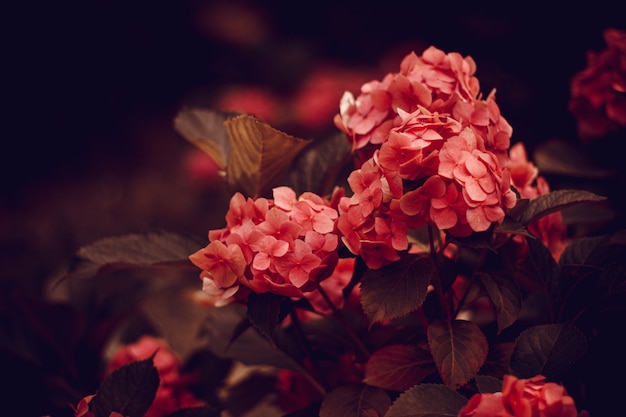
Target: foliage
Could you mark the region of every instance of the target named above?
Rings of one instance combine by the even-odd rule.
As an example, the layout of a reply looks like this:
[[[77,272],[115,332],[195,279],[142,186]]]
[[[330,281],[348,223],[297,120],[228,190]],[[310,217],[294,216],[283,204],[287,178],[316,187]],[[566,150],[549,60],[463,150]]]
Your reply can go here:
[[[573,209],[582,210],[589,223],[607,204],[607,197],[577,188],[546,189],[545,178],[530,174],[530,181],[519,182],[520,171],[535,169],[531,161],[508,159],[508,147],[479,138],[510,135],[506,122],[495,109],[495,97],[479,98],[470,60],[450,53],[453,70],[462,82],[449,91],[442,87],[430,97],[432,85],[411,84],[411,97],[393,95],[419,65],[415,54],[408,56],[393,84],[386,79],[368,89],[389,92],[397,106],[373,111],[354,124],[360,101],[345,95],[336,122],[343,134],[309,141],[281,132],[250,114],[234,114],[199,108],[183,108],[174,122],[180,134],[215,158],[232,195],[224,229],[209,231],[209,243],[167,231],[107,238],[80,249],[64,280],[82,310],[105,310],[113,319],[102,338],[127,345],[147,333],[165,339],[182,358],[187,370],[202,376],[188,387],[206,406],[180,410],[168,416],[243,416],[251,410],[285,416],[458,416],[473,395],[499,392],[506,377],[529,380],[538,376],[573,387],[594,382],[576,380],[575,368],[587,360],[596,343],[596,320],[611,309],[622,309],[626,288],[623,259],[626,233],[615,231],[581,235],[563,233],[562,215]],[[95,417],[117,414],[141,417],[149,407],[160,384],[151,358],[130,363],[104,378],[88,407]],[[413,116],[434,129],[419,133],[419,144],[395,143],[399,165],[391,168],[387,143],[404,140],[415,129]],[[361,125],[378,116],[378,125],[399,128],[383,143]],[[460,113],[473,112],[453,101],[469,97],[489,121],[469,122]],[[411,160],[401,158],[420,145],[420,174],[408,171]],[[271,214],[287,213],[284,221],[268,232]],[[277,261],[288,253],[295,257],[287,267]],[[439,170],[432,171],[432,158],[441,158]],[[441,51],[428,49],[423,59],[430,59]],[[340,270],[347,259],[354,260],[345,272]],[[404,100],[418,100],[404,110]],[[467,165],[452,160],[460,154]]]

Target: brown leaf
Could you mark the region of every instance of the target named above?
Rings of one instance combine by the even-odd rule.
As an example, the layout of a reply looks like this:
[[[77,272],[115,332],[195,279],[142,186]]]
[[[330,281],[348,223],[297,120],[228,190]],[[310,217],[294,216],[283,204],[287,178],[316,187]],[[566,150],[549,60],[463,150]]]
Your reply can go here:
[[[230,140],[231,150],[227,160],[226,169],[228,183],[233,191],[241,191],[244,195],[252,197],[264,196],[287,171],[295,157],[310,141],[292,136],[273,128],[251,115],[241,115],[225,120],[224,124]]]
[[[488,343],[481,329],[474,323],[468,321],[456,320],[449,322],[442,320],[431,322],[428,328],[428,340],[430,349],[440,374],[445,384],[453,389],[468,382],[478,371],[485,362],[488,351]]]
[[[432,356],[428,350],[415,345],[389,345],[376,350],[370,357],[366,365],[364,382],[369,385],[397,391],[404,391],[413,386],[419,383],[426,377],[437,371]]]
[[[265,196],[286,174],[292,164],[293,160],[311,141],[289,135],[270,126],[252,115],[217,111],[209,109],[185,107],[179,112],[174,121],[174,127],[183,137],[204,151],[212,157],[226,176],[227,183],[232,192],[239,191],[248,197]]]

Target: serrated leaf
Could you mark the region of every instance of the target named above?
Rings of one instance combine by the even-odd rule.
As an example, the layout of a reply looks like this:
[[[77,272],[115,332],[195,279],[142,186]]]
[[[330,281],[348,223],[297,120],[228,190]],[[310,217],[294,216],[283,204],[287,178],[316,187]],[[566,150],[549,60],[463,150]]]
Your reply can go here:
[[[472,322],[461,320],[455,320],[450,322],[443,320],[436,320],[429,325],[427,333],[429,346],[441,377],[446,385],[453,389],[468,382],[479,370],[485,362],[488,351],[488,345],[487,340],[479,326]]]
[[[252,115],[217,111],[209,109],[185,107],[179,112],[174,121],[174,127],[182,136],[210,155],[225,174],[227,183],[232,192],[240,191],[248,197],[265,196],[287,172],[295,158],[310,141],[289,135],[270,126]]]
[[[522,225],[526,226],[549,214],[560,211],[566,208],[581,204],[605,201],[606,197],[601,196],[591,192],[583,190],[573,190],[566,189],[553,191],[547,194],[540,195],[530,200],[520,219]]]
[[[369,358],[366,364],[363,382],[369,385],[391,390],[399,391],[403,391],[419,383],[426,377],[437,371],[431,352],[416,345],[389,345],[376,350]]]
[[[272,344],[274,344],[274,334],[281,317],[281,308],[288,298],[270,293],[265,293],[261,294],[251,293],[248,298],[247,305],[247,316],[253,326]]]
[[[419,384],[402,393],[393,403],[384,417],[457,417],[460,410],[467,402],[467,398],[444,385],[436,384]]]
[[[228,183],[232,191],[240,191],[245,195],[251,197],[265,196],[286,173],[292,163],[294,157],[311,141],[292,136],[273,128],[251,115],[240,115],[235,117],[225,120],[224,125],[230,139],[231,151],[228,157],[226,167],[226,175]]]
[[[583,333],[574,326],[562,324],[551,324],[531,327],[520,334],[516,340],[514,349],[512,353],[510,367],[512,374],[520,378],[528,378],[540,374],[549,379],[558,379],[560,374],[571,366],[585,354],[587,349],[587,341]]]
[[[429,257],[421,255],[402,254],[400,260],[377,270],[366,270],[361,282],[361,302],[365,312],[372,323],[388,319],[397,318],[417,309],[425,300],[427,293],[427,289],[432,277],[436,270],[433,260]]]
[[[496,309],[496,317],[499,333],[504,329],[512,325],[517,319],[521,310],[521,293],[518,284],[511,276],[501,273],[494,272],[488,273],[481,272],[477,274],[481,281]]]
[[[130,234],[103,238],[81,248],[77,251],[75,264],[70,273],[79,273],[100,268],[107,265],[121,265],[125,267],[137,266],[170,265],[188,265],[188,256],[206,244],[196,238],[172,232],[158,231],[151,232]]]
[[[391,401],[387,393],[382,389],[365,385],[343,385],[328,393],[321,404],[319,416],[322,417],[383,417],[389,408]]]
[[[143,417],[151,405],[155,397],[160,381],[158,372],[153,363],[153,358],[137,361],[121,367],[112,372],[102,383],[90,404],[90,409],[95,417],[109,417],[110,413],[115,411],[127,417]]]

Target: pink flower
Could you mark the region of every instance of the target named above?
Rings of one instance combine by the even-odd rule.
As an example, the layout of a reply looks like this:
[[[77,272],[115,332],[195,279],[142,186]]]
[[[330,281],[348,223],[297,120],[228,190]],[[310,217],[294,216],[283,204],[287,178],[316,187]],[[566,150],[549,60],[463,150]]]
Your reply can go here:
[[[502,393],[502,400],[505,407],[515,416],[542,417],[577,417],[578,413],[573,399],[567,393],[564,387],[558,384],[551,382],[546,382],[545,377],[540,375],[529,379],[519,379],[511,375],[505,375],[503,380]]]
[[[211,242],[208,246],[189,256],[192,263],[208,273],[216,283],[219,288],[227,288],[233,286],[243,274],[245,270],[246,262],[241,248],[237,245],[226,245],[218,240]]]
[[[510,413],[506,410],[502,401],[502,393],[485,393],[483,394],[476,394],[471,397],[469,401],[458,413],[458,417],[515,417],[515,415]]]
[[[293,251],[280,258],[276,259],[276,266],[277,270],[282,276],[287,278],[291,284],[299,288],[305,285],[309,280],[310,273],[316,268],[321,265],[321,259],[312,253],[311,247],[301,240],[297,240]]]
[[[492,417],[496,416],[505,417],[583,417],[589,414],[585,411],[578,413],[573,399],[567,393],[563,386],[550,382],[546,382],[545,377],[539,375],[529,379],[519,379],[511,375],[505,375],[503,381],[502,392],[478,394],[473,395],[465,406],[458,412],[458,417]]]
[[[626,126],[626,32],[615,29],[607,29],[604,33],[604,39],[607,45],[605,49],[599,52],[588,51],[587,56],[587,66],[572,78],[570,86],[570,95],[569,108],[576,119],[578,133],[581,139],[586,142],[597,139]]]

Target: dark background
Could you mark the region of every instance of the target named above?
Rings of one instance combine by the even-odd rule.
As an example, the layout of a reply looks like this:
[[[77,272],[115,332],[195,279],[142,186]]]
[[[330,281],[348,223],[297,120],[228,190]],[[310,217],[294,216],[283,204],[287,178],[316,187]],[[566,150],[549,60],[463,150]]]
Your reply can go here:
[[[484,95],[495,87],[501,112],[514,128],[513,141],[523,141],[529,150],[550,137],[574,138],[574,122],[567,109],[570,78],[585,66],[586,51],[603,49],[602,31],[608,27],[625,28],[624,15],[607,1],[596,1],[583,6],[546,7],[547,3],[423,2],[340,2],[336,1],[288,2],[203,1],[199,0],[155,1],[94,0],[50,2],[17,2],[4,7],[5,31],[2,54],[4,118],[0,170],[0,292],[41,294],[46,280],[62,271],[76,248],[104,236],[161,228],[204,235],[209,228],[221,226],[223,208],[211,203],[215,189],[199,190],[187,184],[181,170],[183,156],[192,146],[173,131],[172,121],[180,106],[192,97],[204,96],[207,100],[225,84],[245,83],[265,85],[279,95],[294,90],[315,62],[329,59],[348,65],[382,69],[396,71],[399,60],[389,65],[390,59],[432,45],[447,52],[455,51],[474,58]],[[12,402],[28,402],[32,392],[12,393]]]

